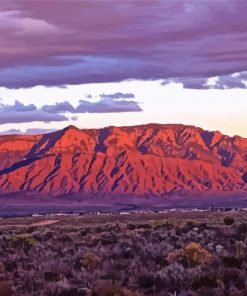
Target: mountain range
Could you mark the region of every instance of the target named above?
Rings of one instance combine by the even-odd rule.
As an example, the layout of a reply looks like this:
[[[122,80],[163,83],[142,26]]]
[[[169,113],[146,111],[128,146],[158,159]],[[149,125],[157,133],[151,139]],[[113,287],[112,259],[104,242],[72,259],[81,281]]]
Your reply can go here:
[[[147,124],[147,125],[119,127],[110,127],[99,129],[79,129],[73,126],[69,126],[62,130],[42,135],[8,135],[0,136],[0,195],[10,193],[46,195],[50,197],[67,196],[71,194],[96,194],[100,196],[114,196],[119,194],[123,195],[163,197],[172,195],[183,196],[219,195],[244,194],[247,190],[247,139],[238,136],[230,137],[222,134],[218,131],[212,132],[197,127],[172,124],[161,125],[157,124]]]

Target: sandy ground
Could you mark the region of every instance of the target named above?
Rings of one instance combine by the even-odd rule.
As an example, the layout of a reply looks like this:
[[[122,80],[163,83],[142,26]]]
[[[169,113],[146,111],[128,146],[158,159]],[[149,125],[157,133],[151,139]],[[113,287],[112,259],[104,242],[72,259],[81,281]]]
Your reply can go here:
[[[44,226],[54,224],[60,221],[58,220],[44,220],[42,221],[36,222],[31,224],[31,226]]]
[[[60,221],[58,220],[53,220],[49,219],[51,220],[43,220],[29,224],[6,224],[3,226],[9,226],[14,227],[12,226],[19,227],[38,227],[51,225],[56,223]]]
[[[32,217],[12,218],[0,219],[0,228],[4,230],[4,227],[10,228],[12,227],[17,228],[21,227],[25,228],[34,227],[49,227],[55,225],[58,227],[65,227],[69,226],[82,227],[89,227],[93,225],[102,225],[106,223],[146,223],[150,222],[151,223],[157,220],[162,221],[171,220],[176,221],[179,223],[190,220],[196,220],[201,222],[206,222],[213,226],[216,223],[223,223],[223,218],[226,216],[231,216],[238,220],[247,223],[247,211],[211,212],[204,212],[194,211],[186,212],[176,211],[178,212],[158,213],[143,213],[123,215],[119,214],[99,215],[91,214],[93,215],[77,216],[67,216],[39,217]]]

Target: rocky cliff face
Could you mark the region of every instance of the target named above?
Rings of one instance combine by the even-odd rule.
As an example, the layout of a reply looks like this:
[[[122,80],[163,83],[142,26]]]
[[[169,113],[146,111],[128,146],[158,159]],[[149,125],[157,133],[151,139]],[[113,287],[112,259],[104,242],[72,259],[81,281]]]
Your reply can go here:
[[[71,125],[63,130],[44,135],[30,136],[0,136],[0,193],[23,192],[31,192],[55,195],[53,196],[75,193],[124,194],[164,196],[170,194],[182,194],[193,195],[208,194],[239,193],[247,191],[247,139],[236,136],[230,137],[223,135],[219,132],[211,132],[191,126],[150,124],[141,126],[123,127],[110,127],[101,129],[79,130]]]

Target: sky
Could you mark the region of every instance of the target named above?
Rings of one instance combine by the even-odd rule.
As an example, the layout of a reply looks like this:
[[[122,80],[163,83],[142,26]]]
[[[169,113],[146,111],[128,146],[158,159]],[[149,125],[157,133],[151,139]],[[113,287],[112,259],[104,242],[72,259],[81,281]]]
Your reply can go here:
[[[12,1],[0,1],[0,134],[19,133],[44,133],[63,128],[71,124],[81,128],[92,128],[113,125],[131,125],[149,123],[178,123],[199,126],[209,130],[219,130],[224,134],[247,136],[247,20],[246,16],[247,0],[174,0],[92,1],[38,1],[10,0]]]

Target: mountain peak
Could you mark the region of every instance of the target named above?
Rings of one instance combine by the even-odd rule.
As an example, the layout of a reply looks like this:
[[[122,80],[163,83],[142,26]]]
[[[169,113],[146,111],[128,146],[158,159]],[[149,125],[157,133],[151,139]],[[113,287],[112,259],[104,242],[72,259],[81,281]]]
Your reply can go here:
[[[69,125],[63,129],[66,131],[67,130],[78,130],[80,129],[73,125]]]
[[[71,125],[62,130],[36,137],[32,136],[28,137],[24,136],[12,137],[11,141],[5,137],[0,137],[0,193],[17,192],[35,192],[45,194],[61,195],[73,193],[84,194],[94,193],[101,194],[108,194],[151,195],[162,196],[174,194],[186,194],[190,195],[205,194],[239,194],[247,191],[247,139],[239,137],[231,137],[225,136],[218,132],[210,132],[197,127],[174,124],[148,124],[135,126],[117,127],[111,127],[99,129],[80,129]]]

